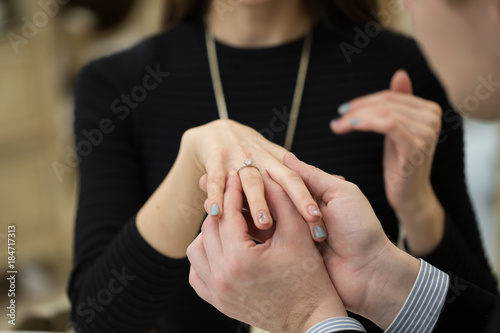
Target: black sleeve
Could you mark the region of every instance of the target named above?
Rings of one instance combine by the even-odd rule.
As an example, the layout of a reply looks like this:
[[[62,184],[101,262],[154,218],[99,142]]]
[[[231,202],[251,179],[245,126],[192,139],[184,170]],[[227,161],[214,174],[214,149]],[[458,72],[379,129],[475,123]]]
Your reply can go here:
[[[141,167],[138,150],[134,145],[131,127],[131,115],[113,112],[112,102],[129,88],[123,85],[124,79],[121,74],[111,70],[112,66],[105,59],[91,63],[80,74],[76,87],[75,114],[74,127],[77,153],[79,157],[80,189],[75,229],[74,264],[68,291],[72,306],[72,320],[77,332],[145,332],[151,329],[164,308],[169,293],[177,288],[179,274],[190,268],[187,259],[175,260],[163,256],[150,247],[139,234],[135,224],[135,214],[146,200],[141,179]],[[133,68],[119,65],[123,68]]]
[[[432,254],[423,259],[438,268],[446,272],[451,272],[497,295],[497,282],[487,261],[480,236],[476,219],[469,197],[464,175],[464,149],[462,119],[451,107],[444,91],[435,77],[425,63],[424,59],[418,56],[409,72],[415,84],[415,94],[426,99],[437,102],[443,110],[442,125],[442,131],[437,146],[432,169],[431,182],[434,190],[446,214],[446,233],[442,242]]]
[[[493,324],[492,319],[499,315],[497,306],[500,300],[498,297],[450,273],[450,285],[442,311],[433,332],[488,332],[488,325],[493,329]],[[498,333],[498,330],[493,331]]]

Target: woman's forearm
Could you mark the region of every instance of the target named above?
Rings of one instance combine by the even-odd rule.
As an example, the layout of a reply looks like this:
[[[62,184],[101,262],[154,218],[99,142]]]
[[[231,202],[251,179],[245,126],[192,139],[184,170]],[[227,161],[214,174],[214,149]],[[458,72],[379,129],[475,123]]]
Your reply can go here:
[[[138,230],[144,239],[155,249],[162,254],[171,258],[182,258],[186,256],[186,249],[196,236],[198,232],[205,213],[204,206],[205,194],[199,187],[199,180],[203,173],[196,162],[193,154],[181,150],[177,159],[166,178],[138,213],[136,221]]]

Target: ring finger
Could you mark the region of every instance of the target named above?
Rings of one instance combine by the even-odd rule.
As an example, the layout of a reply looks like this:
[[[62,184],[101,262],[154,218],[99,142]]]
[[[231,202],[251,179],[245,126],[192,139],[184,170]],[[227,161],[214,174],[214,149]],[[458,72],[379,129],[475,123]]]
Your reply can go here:
[[[264,184],[259,170],[255,167],[248,166],[239,169],[238,173],[240,177],[243,190],[245,194],[255,226],[261,230],[268,230],[272,225],[272,220],[267,203],[265,199],[264,188]]]

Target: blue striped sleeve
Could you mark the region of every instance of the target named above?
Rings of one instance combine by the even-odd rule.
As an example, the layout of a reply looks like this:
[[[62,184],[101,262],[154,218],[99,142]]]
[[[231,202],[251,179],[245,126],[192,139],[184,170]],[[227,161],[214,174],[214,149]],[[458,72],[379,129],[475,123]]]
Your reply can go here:
[[[361,323],[354,319],[349,317],[336,317],[332,318],[322,321],[311,328],[305,333],[332,333],[344,331],[352,331],[367,332],[364,328]]]
[[[416,281],[405,303],[399,313],[389,327],[385,332],[388,333],[405,332],[424,333],[431,332],[437,322],[447,294],[449,285],[449,276],[421,259],[421,263],[419,272]]]

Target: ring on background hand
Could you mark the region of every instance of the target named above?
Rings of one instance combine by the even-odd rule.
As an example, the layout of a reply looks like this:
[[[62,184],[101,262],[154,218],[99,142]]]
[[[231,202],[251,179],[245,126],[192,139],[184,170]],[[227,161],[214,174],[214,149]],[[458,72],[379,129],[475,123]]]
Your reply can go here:
[[[245,159],[243,162],[244,165],[240,167],[237,171],[238,176],[240,171],[240,170],[247,167],[252,167],[256,169],[260,172],[260,170],[257,166],[253,165],[253,161],[250,159]]]

